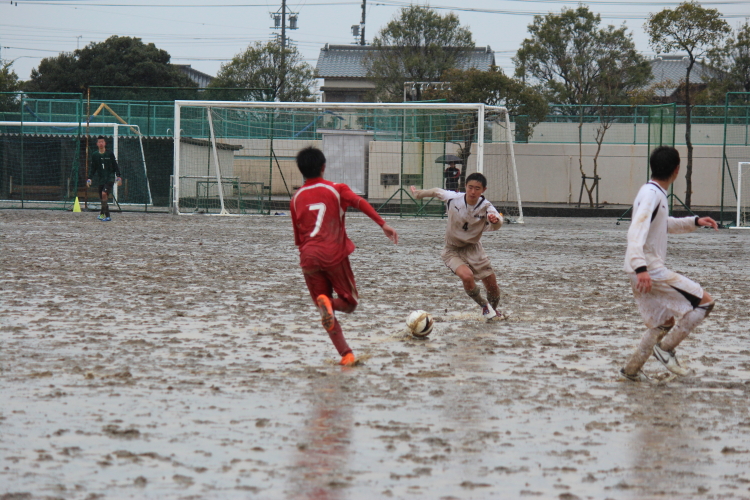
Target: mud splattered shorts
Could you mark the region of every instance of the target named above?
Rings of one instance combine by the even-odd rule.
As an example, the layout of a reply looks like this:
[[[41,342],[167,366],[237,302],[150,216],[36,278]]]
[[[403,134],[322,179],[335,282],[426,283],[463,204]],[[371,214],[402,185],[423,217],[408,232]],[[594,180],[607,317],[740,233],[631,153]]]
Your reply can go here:
[[[358,292],[356,286],[355,279],[351,268],[348,256],[341,262],[333,266],[324,268],[303,268],[304,278],[313,301],[314,303],[320,294],[333,298],[333,291],[337,296],[353,306],[358,305]]]
[[[672,318],[678,319],[699,305],[704,293],[702,287],[697,283],[675,272],[665,269],[651,275],[652,287],[650,293],[641,293],[636,289],[637,281],[637,275],[633,273],[629,275],[634,296],[643,320],[648,328],[655,328],[664,324]]]
[[[475,279],[481,280],[495,273],[486,254],[481,243],[481,241],[475,244],[471,244],[463,247],[458,247],[451,245],[446,245],[441,255],[445,265],[455,273],[458,268],[462,265],[466,265],[472,270]]]

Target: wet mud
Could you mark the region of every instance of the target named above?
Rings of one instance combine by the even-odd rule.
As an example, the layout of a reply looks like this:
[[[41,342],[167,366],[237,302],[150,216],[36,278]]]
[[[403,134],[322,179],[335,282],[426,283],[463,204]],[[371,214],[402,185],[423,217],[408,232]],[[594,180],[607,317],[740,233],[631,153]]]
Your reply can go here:
[[[696,374],[671,381],[653,358],[644,370],[662,382],[649,386],[618,381],[617,372],[644,331],[622,268],[627,225],[616,226],[613,219],[528,218],[526,225],[509,225],[482,238],[502,287],[501,307],[511,319],[490,325],[479,320],[480,312],[439,258],[445,220],[390,220],[402,238],[394,247],[371,220],[349,217],[349,234],[359,248],[351,258],[362,301],[356,313],[339,317],[354,352],[369,358],[361,366],[342,370],[304,285],[288,217],[228,217],[115,214],[111,223],[96,222],[96,214],[0,210],[0,499],[368,499],[372,498],[479,499],[489,498],[594,499],[749,499],[750,487],[750,231],[701,231],[670,237],[670,267],[701,283],[718,301],[713,313],[677,351]],[[427,340],[412,339],[405,331],[404,319],[415,309],[430,311],[437,323]]]

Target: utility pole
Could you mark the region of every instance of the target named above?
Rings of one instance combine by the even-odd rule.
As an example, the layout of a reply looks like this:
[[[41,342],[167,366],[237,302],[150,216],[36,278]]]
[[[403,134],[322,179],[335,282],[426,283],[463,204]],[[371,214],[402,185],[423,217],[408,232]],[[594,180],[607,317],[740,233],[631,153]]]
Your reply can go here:
[[[276,13],[272,14],[274,21],[274,25],[273,29],[281,29],[280,40],[280,72],[278,93],[277,97],[283,97],[286,77],[286,52],[288,41],[286,36],[287,22],[287,9],[286,0],[282,0],[281,8]],[[288,29],[293,30],[298,29],[297,22],[298,18],[298,14],[289,10],[289,24]]]
[[[362,4],[361,25],[361,30],[360,34],[361,36],[360,45],[363,46],[366,44],[365,33],[366,6],[366,0],[362,0]]]
[[[351,26],[351,31],[355,41],[354,43],[363,46],[366,44],[365,33],[366,4],[366,0],[362,0],[362,12],[360,24]]]
[[[284,89],[286,77],[286,13],[286,0],[282,0],[281,15],[282,15],[281,22],[281,63],[280,67],[281,71],[280,75],[279,92],[279,98],[284,95]]]

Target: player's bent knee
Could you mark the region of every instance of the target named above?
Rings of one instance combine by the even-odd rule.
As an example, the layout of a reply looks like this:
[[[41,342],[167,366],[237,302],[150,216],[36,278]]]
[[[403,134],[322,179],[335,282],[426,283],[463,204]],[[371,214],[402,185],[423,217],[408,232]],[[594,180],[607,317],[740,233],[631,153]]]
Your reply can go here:
[[[674,326],[674,318],[673,320],[672,318],[671,323],[667,323],[663,325],[656,327],[660,330],[665,334],[669,332]]]
[[[465,285],[473,287],[475,285],[475,281],[474,276],[472,271],[468,269],[458,269],[460,270],[456,273]]]

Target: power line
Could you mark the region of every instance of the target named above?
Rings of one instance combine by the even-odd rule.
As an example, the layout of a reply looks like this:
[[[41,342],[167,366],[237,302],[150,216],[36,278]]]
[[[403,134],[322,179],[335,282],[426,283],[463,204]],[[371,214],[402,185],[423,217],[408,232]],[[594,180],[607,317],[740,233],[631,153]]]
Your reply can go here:
[[[69,2],[64,0],[58,1],[39,1],[19,0],[18,3],[32,5],[103,7],[154,8],[236,8],[259,7],[268,8],[268,3],[207,4],[154,4],[120,3]],[[641,2],[629,0],[587,0],[586,5],[638,6],[651,8],[655,6],[654,2],[645,1]],[[470,8],[462,6],[452,6],[448,5],[440,6],[429,4],[433,8],[461,10],[492,13],[499,12],[507,12],[507,10],[497,9]],[[704,0],[700,5],[746,5],[748,0]],[[503,0],[507,2],[528,4],[539,3],[566,4],[575,4],[569,0]],[[344,1],[340,2],[306,2],[304,6],[328,6],[361,5],[359,1]],[[397,6],[410,6],[412,2],[393,0],[381,0],[370,5]],[[658,6],[676,6],[685,3],[677,0],[659,1]]]

